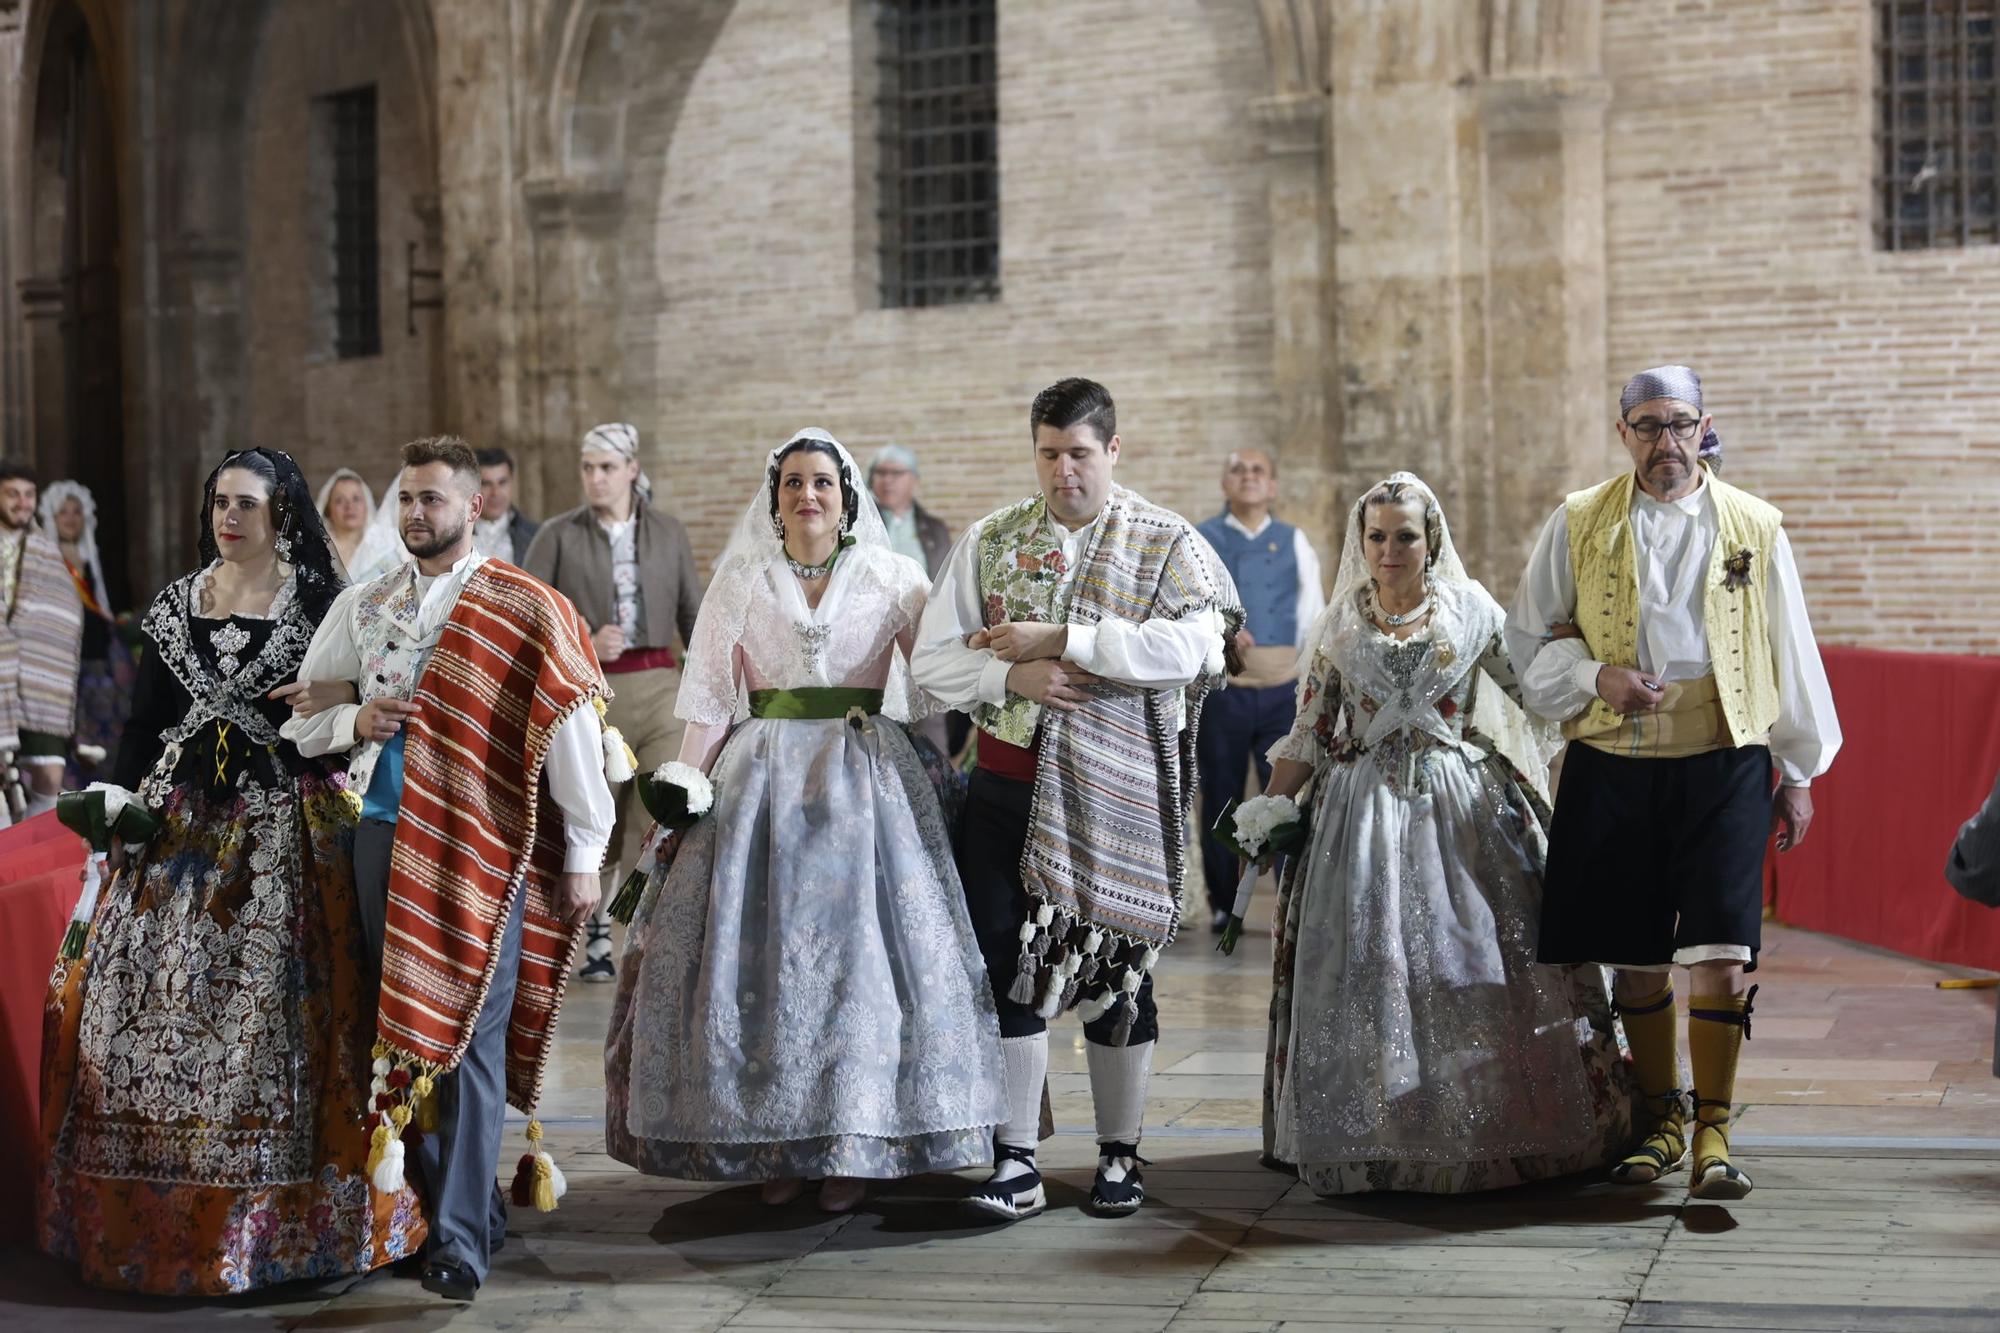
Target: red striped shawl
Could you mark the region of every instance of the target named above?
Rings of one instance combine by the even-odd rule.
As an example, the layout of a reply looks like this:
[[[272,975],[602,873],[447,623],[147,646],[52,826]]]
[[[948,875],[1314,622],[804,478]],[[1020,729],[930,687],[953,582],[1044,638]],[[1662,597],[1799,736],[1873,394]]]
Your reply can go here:
[[[563,822],[539,779],[552,736],[565,719],[606,692],[586,627],[569,600],[512,565],[488,560],[467,580],[415,692],[419,711],[406,726],[404,784],[391,861],[378,1033],[401,1058],[450,1069],[465,1050],[497,962],[497,947],[517,889],[526,893],[519,978],[507,1036],[507,1100],[526,1112],[534,1106],[577,940],[553,912],[553,898],[564,863]]]

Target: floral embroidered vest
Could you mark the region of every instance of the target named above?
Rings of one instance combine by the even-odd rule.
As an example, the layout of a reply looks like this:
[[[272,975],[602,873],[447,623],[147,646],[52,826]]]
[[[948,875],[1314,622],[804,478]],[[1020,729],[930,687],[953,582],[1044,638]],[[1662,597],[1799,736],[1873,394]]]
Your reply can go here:
[[[1711,475],[1706,478],[1718,519],[1718,537],[1704,582],[1704,622],[1719,700],[1732,747],[1759,743],[1779,716],[1779,698],[1774,657],[1769,646],[1767,595],[1769,562],[1783,519],[1779,509]],[[1639,601],[1637,563],[1630,513],[1636,477],[1631,472],[1566,498],[1569,546],[1576,587],[1577,623],[1595,661],[1637,668]],[[1600,698],[1562,728],[1570,740],[1588,740],[1617,732],[1626,722]]]
[[[997,512],[986,520],[980,539],[977,568],[984,626],[1012,621],[1064,624],[1068,619],[1071,585],[1063,580],[1068,570],[1062,546],[1049,528],[1044,497],[1037,496]],[[971,714],[976,726],[1008,743],[1025,748],[1033,745],[1041,705],[1012,693],[1001,707],[980,703]]]

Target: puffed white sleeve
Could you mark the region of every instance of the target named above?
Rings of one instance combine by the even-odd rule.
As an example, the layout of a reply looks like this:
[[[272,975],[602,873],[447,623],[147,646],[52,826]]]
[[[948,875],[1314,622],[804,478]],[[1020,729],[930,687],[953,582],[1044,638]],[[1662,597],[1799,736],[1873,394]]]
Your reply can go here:
[[[1780,529],[1768,572],[1767,618],[1779,692],[1779,715],[1768,737],[1773,758],[1785,786],[1804,787],[1829,768],[1843,741],[1832,694],[1810,622],[1799,575],[1787,535]]]
[[[761,570],[751,562],[733,558],[718,569],[701,604],[688,651],[675,708],[676,715],[689,723],[727,727],[734,719],[740,697],[736,654]]]
[[[593,707],[576,708],[552,736],[543,768],[550,796],[564,817],[565,873],[595,873],[601,870],[615,822],[615,805],[605,773],[601,725]]]
[[[978,572],[978,549],[984,521],[970,524],[951,549],[931,588],[918,625],[910,663],[916,684],[943,707],[968,712],[980,703],[1003,707],[1007,701],[1006,679],[1011,665],[999,659],[990,649],[968,647],[966,640],[985,625],[981,605]]]
[[[1600,667],[1582,638],[1550,639],[1549,625],[1574,620],[1576,608],[1575,576],[1571,567],[1566,509],[1558,506],[1546,524],[1530,556],[1504,627],[1507,648],[1519,677],[1522,702],[1534,713],[1556,722],[1581,714],[1597,697],[1596,680]]]
[[[297,677],[301,681],[344,681],[359,686],[362,666],[355,630],[354,608],[363,587],[355,584],[339,593],[320,623],[302,661]],[[292,716],[281,724],[280,735],[294,744],[303,756],[313,757],[346,752],[356,745],[356,721],[360,708],[359,704],[340,704],[309,717]]]

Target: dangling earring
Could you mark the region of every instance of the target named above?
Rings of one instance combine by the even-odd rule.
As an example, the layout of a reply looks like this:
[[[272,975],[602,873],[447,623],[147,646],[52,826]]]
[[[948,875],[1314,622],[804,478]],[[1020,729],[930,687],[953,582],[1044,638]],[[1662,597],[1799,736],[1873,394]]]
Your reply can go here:
[[[275,542],[275,554],[280,563],[291,563],[292,555],[292,544],[289,535],[280,535]]]
[[[772,526],[777,539],[782,542],[785,538],[786,532],[782,518],[774,513],[772,517]]]

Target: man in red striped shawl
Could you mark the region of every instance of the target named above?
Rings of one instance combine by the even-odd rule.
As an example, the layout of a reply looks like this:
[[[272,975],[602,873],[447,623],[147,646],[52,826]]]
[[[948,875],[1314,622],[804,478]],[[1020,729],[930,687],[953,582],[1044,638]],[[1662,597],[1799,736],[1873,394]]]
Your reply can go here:
[[[605,758],[624,744],[599,724],[605,685],[584,624],[569,601],[522,570],[474,551],[474,525],[482,506],[476,457],[464,441],[444,436],[406,445],[399,483],[400,533],[415,563],[344,592],[324,619],[301,666],[300,681],[351,683],[360,701],[288,722],[284,731],[307,756],[351,749],[350,790],[362,794],[354,862],[364,929],[381,963],[374,1115],[379,1119],[371,1165],[378,1188],[400,1188],[405,1134],[436,1119],[436,1129],[414,1140],[432,1211],[424,1287],[453,1299],[472,1299],[504,1234],[505,1204],[494,1183],[506,1103],[532,1114],[580,924],[598,904],[600,869],[614,819]],[[560,1190],[531,1118],[535,1168],[516,1185],[546,1208]]]

